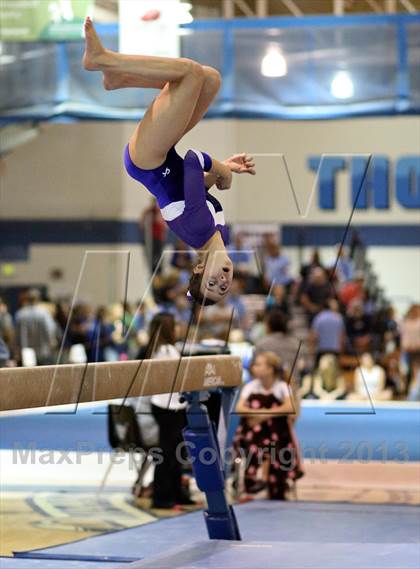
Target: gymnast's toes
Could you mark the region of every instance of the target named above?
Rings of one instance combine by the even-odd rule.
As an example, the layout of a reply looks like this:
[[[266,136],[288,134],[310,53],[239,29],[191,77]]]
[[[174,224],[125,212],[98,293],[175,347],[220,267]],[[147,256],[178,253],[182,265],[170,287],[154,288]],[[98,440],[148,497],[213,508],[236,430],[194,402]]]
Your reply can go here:
[[[98,35],[97,34],[90,19],[87,18],[84,25],[85,37],[85,51],[83,57],[83,65],[86,70],[92,71],[100,69],[100,65],[105,65],[107,61],[107,51],[103,46]]]

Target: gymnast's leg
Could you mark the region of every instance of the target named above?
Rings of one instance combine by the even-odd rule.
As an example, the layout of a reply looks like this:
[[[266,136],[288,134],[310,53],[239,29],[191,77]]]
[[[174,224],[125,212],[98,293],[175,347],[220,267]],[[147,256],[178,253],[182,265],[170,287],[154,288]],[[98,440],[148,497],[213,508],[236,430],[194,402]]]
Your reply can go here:
[[[105,75],[110,72],[128,74],[131,79],[135,76],[139,79],[135,86],[162,88],[161,92],[152,103],[130,139],[130,155],[135,164],[142,168],[149,169],[157,167],[163,162],[169,149],[179,141],[183,134],[197,123],[206,111],[217,90],[211,95],[206,90],[198,106],[205,80],[205,73],[203,67],[194,61],[183,58],[178,59],[143,56],[124,55],[107,50],[103,47],[94,29],[91,21],[87,19],[85,24],[86,46],[84,65],[86,69],[102,71]],[[213,71],[213,77],[218,72]]]
[[[205,114],[219,91],[221,84],[221,77],[219,72],[215,69],[211,67],[203,65],[204,77],[204,81],[195,107],[189,123],[186,128],[183,134],[185,134],[193,128],[201,119]],[[107,90],[114,90],[126,88],[144,88],[144,79],[134,74],[115,71],[103,71],[103,78],[104,88]],[[164,88],[165,82],[156,82],[150,87],[160,88]]]

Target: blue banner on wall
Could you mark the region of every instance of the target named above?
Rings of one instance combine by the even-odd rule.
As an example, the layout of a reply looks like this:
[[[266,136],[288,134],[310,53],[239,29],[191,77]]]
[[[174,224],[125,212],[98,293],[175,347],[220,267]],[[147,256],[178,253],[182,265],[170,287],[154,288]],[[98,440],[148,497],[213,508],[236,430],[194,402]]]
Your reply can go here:
[[[365,210],[371,208],[379,210],[389,210],[391,201],[390,196],[392,186],[396,202],[404,209],[420,209],[420,155],[411,155],[403,156],[396,161],[392,175],[390,160],[384,156],[373,155],[369,157],[314,156],[310,156],[307,161],[309,168],[318,174],[318,205],[321,210],[336,210],[336,177],[339,172],[348,171],[351,176],[351,186],[349,196],[349,205],[359,210]]]

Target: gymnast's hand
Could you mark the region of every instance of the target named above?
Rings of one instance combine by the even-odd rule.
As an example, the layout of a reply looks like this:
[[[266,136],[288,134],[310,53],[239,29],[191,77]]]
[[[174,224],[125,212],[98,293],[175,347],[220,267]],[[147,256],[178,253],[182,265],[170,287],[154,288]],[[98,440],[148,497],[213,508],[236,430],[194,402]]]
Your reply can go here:
[[[223,190],[230,189],[232,182],[232,172],[228,165],[224,163],[219,163],[219,168],[218,166],[216,181],[215,180],[216,186],[219,190]]]
[[[255,167],[254,158],[246,153],[242,153],[240,154],[236,154],[224,161],[224,165],[225,163],[233,173],[240,174],[247,173],[252,175],[256,175]]]

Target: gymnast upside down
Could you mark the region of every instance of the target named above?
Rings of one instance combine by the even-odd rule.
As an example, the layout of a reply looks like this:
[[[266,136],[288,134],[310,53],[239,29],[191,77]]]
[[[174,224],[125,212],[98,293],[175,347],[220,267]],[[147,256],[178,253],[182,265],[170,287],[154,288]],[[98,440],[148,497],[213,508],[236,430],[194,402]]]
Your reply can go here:
[[[105,90],[111,90],[130,87],[162,89],[138,124],[125,149],[124,162],[129,175],[144,185],[155,197],[167,224],[179,238],[198,251],[198,262],[194,267],[190,282],[190,295],[200,304],[214,304],[228,294],[233,279],[233,265],[226,251],[227,232],[222,208],[217,199],[207,191],[213,184],[220,190],[230,189],[232,181],[232,173],[255,175],[254,161],[251,156],[244,154],[235,155],[221,163],[204,152],[188,150],[183,160],[173,148],[203,117],[216,95],[221,84],[219,71],[185,58],[171,58],[120,54],[104,48],[94,28],[91,19],[87,18],[84,25],[86,42],[83,64],[88,71],[102,71]]]

